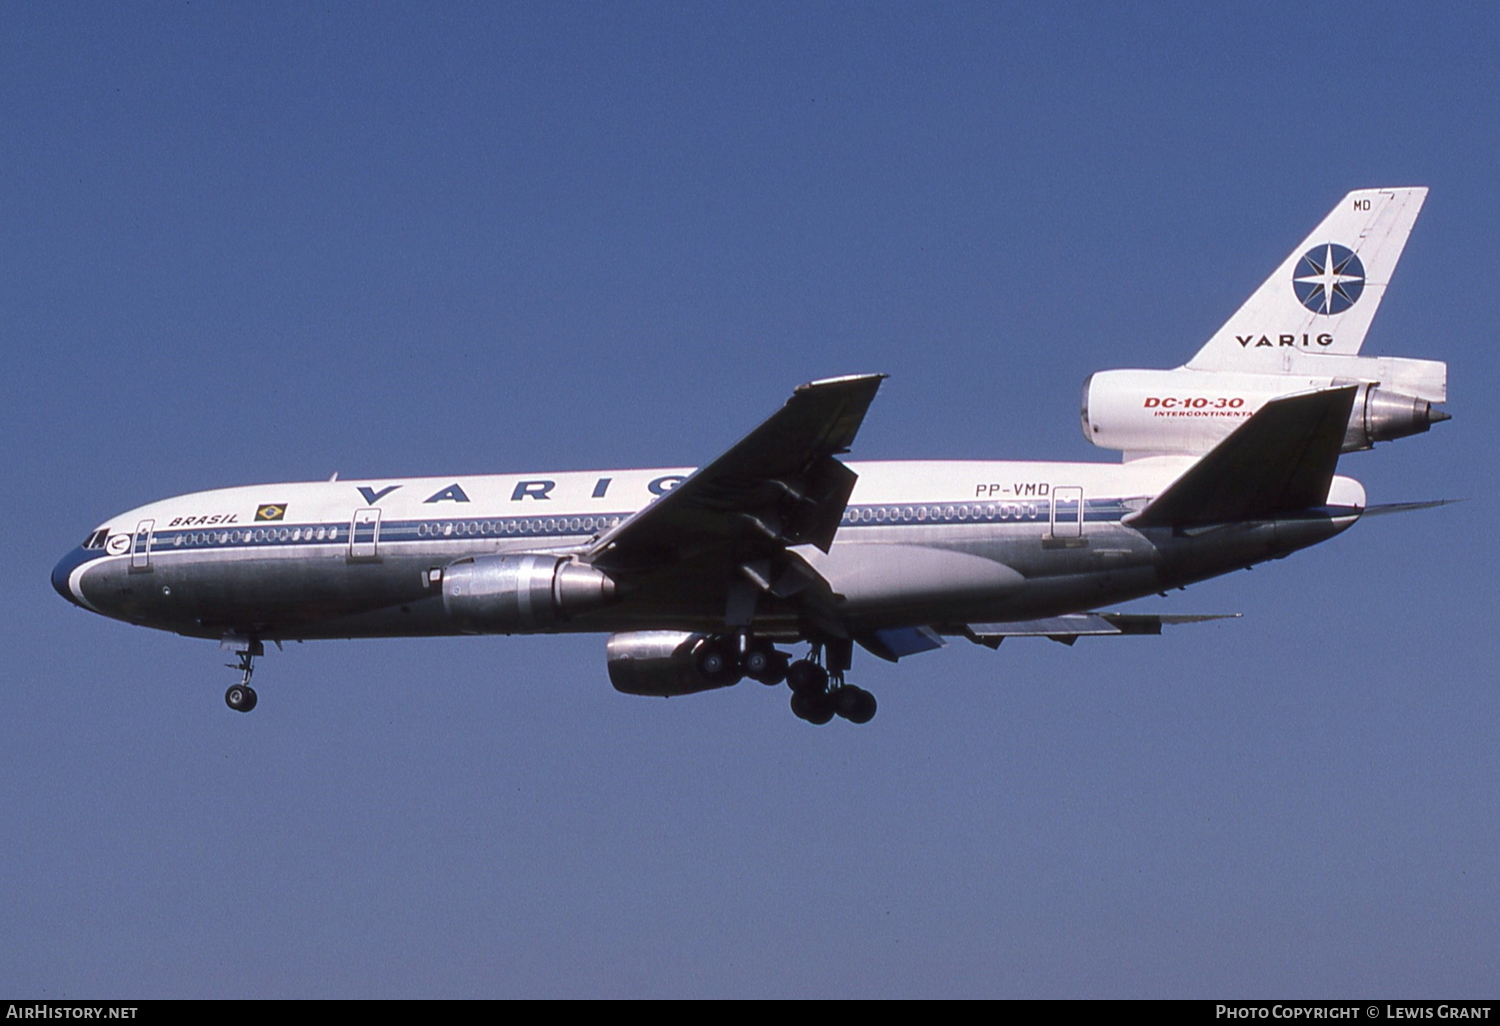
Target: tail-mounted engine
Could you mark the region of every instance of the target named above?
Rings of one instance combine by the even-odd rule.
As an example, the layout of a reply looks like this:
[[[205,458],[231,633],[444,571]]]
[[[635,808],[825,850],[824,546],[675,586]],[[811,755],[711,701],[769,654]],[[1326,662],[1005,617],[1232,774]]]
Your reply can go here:
[[[1431,425],[1451,418],[1433,405],[1446,399],[1444,364],[1427,361],[1353,357],[1324,357],[1337,376],[1319,377],[1308,374],[1261,374],[1203,371],[1181,368],[1170,370],[1115,370],[1097,373],[1085,381],[1080,412],[1084,435],[1095,445],[1132,454],[1206,452],[1272,399],[1297,392],[1359,383],[1342,452],[1370,449],[1374,444],[1428,431]]]
[[[1371,449],[1376,442],[1388,441],[1427,431],[1432,424],[1451,419],[1451,415],[1435,408],[1430,401],[1366,384],[1357,395],[1342,452]]]
[[[465,558],[446,567],[442,574],[443,603],[447,615],[462,632],[477,634],[545,631],[574,615],[600,607],[613,599],[617,588],[613,579],[595,568],[552,555],[518,554]]]

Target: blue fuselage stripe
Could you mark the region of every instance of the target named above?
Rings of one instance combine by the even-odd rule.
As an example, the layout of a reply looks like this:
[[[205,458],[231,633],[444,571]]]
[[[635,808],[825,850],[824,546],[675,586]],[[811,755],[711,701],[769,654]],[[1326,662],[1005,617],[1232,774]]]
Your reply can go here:
[[[377,532],[374,524],[342,522],[171,528],[153,531],[151,549],[153,555],[179,551],[333,545],[349,546],[352,534],[354,543],[386,545],[475,539],[514,540],[533,539],[553,544],[569,539],[584,539],[601,534],[631,516],[629,512],[545,517],[484,517],[380,521]],[[1055,517],[1051,499],[996,502],[912,503],[850,505],[844,512],[840,529],[1028,524],[1070,526],[1080,523],[1077,500],[1057,500]],[[1084,500],[1082,523],[1116,523],[1144,503],[1111,498]],[[103,549],[77,549],[55,567],[52,577],[54,587],[66,597],[68,573],[86,561],[108,555]],[[1325,507],[1308,513],[1327,516],[1357,515],[1359,508]]]
[[[491,517],[381,521],[378,527],[378,544],[425,542],[458,538],[533,539],[586,538],[606,531],[633,514],[622,513],[544,517]],[[376,541],[374,524],[340,522],[336,523],[292,524],[266,523],[248,526],[160,529],[153,533],[152,552],[275,546],[349,544],[352,529],[356,544]],[[1050,501],[866,504],[847,507],[840,526],[850,528],[908,525],[935,526],[975,524],[1046,523],[1052,518]],[[1116,522],[1131,510],[1119,500],[1090,500],[1084,501],[1084,522]],[[1058,521],[1074,524],[1079,519],[1075,502],[1058,502]]]

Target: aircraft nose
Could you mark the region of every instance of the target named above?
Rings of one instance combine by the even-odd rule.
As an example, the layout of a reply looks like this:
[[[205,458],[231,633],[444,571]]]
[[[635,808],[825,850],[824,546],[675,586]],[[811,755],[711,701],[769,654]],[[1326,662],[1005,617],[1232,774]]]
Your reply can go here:
[[[96,554],[86,552],[83,548],[79,548],[70,552],[57,562],[51,573],[51,582],[54,588],[62,597],[75,604],[82,606],[80,598],[71,590],[70,581],[73,570]]]

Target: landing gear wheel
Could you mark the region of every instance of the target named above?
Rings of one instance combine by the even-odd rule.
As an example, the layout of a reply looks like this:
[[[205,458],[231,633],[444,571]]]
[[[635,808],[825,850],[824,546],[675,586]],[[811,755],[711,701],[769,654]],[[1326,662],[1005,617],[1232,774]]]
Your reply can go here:
[[[828,683],[828,672],[809,660],[798,660],[790,665],[786,674],[786,680],[794,693],[809,694],[818,694],[825,691]]]
[[[234,684],[226,691],[225,698],[226,704],[232,709],[239,712],[246,713],[254,709],[258,701],[257,695],[253,688],[244,684]]]
[[[845,685],[832,692],[832,696],[836,713],[841,717],[848,718],[849,714],[854,711],[855,706],[860,689],[852,685]]]
[[[744,668],[747,675],[757,680],[769,670],[772,664],[773,652],[763,648],[757,647],[751,649],[747,654],[744,661]]]
[[[790,703],[793,714],[799,718],[816,725],[823,725],[831,721],[835,713],[834,704],[831,696],[825,693],[820,694],[796,691],[791,695]]]
[[[713,641],[705,645],[698,655],[697,662],[700,673],[710,681],[720,684],[728,684],[737,681],[741,675],[735,654],[725,642]]]
[[[769,686],[780,684],[786,677],[790,660],[786,655],[768,646],[751,648],[744,661],[745,674],[752,679]]]
[[[876,698],[870,692],[852,685],[846,685],[833,694],[837,714],[856,724],[869,723],[877,710]]]
[[[238,664],[226,664],[229,668],[238,670],[243,674],[239,683],[230,687],[225,694],[226,704],[235,711],[248,712],[255,708],[258,700],[256,693],[250,686],[255,658],[263,654],[263,645],[258,639],[239,639],[239,646],[234,649],[238,656]]]

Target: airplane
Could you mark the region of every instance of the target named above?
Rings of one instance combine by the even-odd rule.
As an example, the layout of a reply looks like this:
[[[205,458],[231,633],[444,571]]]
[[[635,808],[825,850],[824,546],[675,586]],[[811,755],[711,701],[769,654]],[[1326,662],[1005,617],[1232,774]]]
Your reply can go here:
[[[846,680],[856,646],[890,662],[939,648],[955,637],[995,648],[1010,637],[1080,638],[1160,634],[1162,627],[1217,617],[1107,612],[1102,609],[1284,556],[1338,535],[1365,515],[1432,506],[1441,502],[1368,506],[1362,485],[1336,473],[1339,457],[1446,421],[1446,364],[1428,360],[1363,356],[1358,353],[1428,191],[1416,186],[1350,192],[1185,366],[1098,372],[1085,381],[1080,423],[1092,444],[1122,453],[1120,462],[844,461],[885,375],[859,374],[805,383],[762,425],[703,467],[288,483],[224,488],[154,502],[101,522],[51,573],[55,590],[81,608],[133,624],[221,642],[241,676],[224,695],[228,708],[248,713],[258,702],[250,677],[267,641],[409,636],[601,632],[612,686],[633,695],[680,696],[750,680],[789,687],[793,714],[813,724],[872,719],[875,696]]]

